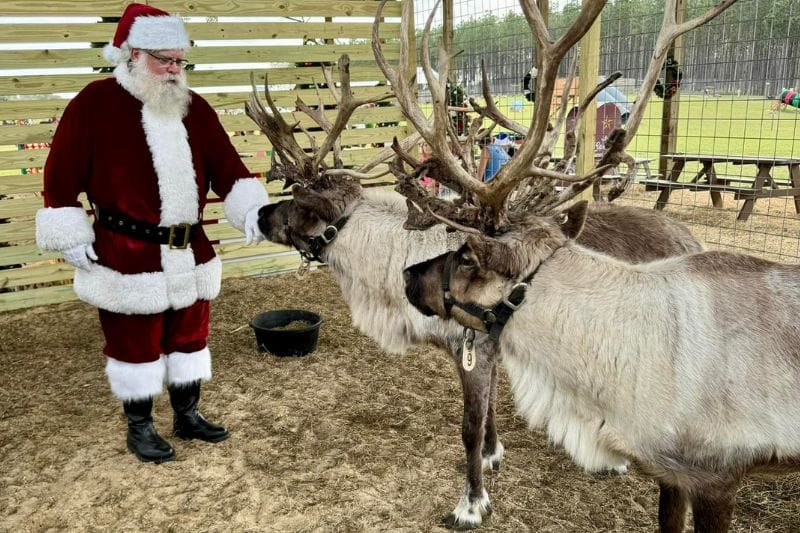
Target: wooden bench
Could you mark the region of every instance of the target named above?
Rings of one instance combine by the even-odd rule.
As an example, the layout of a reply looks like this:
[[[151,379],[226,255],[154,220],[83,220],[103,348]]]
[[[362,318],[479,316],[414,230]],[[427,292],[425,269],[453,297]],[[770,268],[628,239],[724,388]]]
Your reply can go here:
[[[714,208],[723,208],[721,193],[732,192],[736,200],[745,200],[736,220],[742,221],[747,220],[753,209],[756,199],[763,198],[793,196],[796,212],[800,214],[800,159],[781,157],[739,156],[673,153],[661,156],[671,165],[666,179],[647,179],[639,181],[645,184],[645,190],[660,192],[654,209],[663,209],[669,198],[671,191],[681,189],[695,191],[708,191]],[[714,164],[753,165],[758,171],[751,176],[718,175]],[[681,174],[687,162],[697,162],[701,167],[690,181],[680,181]],[[771,171],[777,167],[787,167],[790,179],[774,180]]]

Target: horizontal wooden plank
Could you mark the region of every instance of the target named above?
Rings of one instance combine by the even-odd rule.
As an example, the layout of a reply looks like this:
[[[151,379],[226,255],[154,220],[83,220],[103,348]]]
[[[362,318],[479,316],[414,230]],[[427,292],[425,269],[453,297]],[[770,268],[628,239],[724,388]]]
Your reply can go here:
[[[18,174],[11,176],[0,176],[0,195],[4,195],[39,192],[42,190],[42,174]]]
[[[88,73],[86,74],[15,76],[0,76],[0,95],[49,95],[55,93],[77,92],[92,81],[108,77],[103,73]],[[240,69],[238,70],[201,71],[192,71],[187,75],[191,88],[225,86],[250,86],[250,69]],[[307,69],[292,67],[288,68],[268,68],[270,85],[308,84],[313,78],[308,75]],[[384,82],[385,78],[377,65],[373,64],[351,66],[351,81],[356,82]],[[256,84],[264,84],[264,71],[255,71]]]
[[[0,170],[14,169],[33,168],[42,167],[50,149],[33,149],[29,150],[5,151],[0,152]]]
[[[27,244],[0,247],[0,266],[19,265],[27,264],[61,258],[61,254],[57,252],[48,252],[42,251],[37,247],[35,243],[30,242]],[[27,234],[27,240],[31,240],[34,238],[33,231],[29,230]]]
[[[219,22],[187,23],[187,30],[192,40],[242,40],[265,39],[371,39],[372,23],[362,22],[288,22]],[[0,37],[0,43],[45,43],[59,42],[68,43],[107,42],[111,40],[116,29],[116,23],[66,23],[56,24],[26,24],[4,25]],[[384,22],[381,26],[381,37],[390,38],[398,35],[400,30],[399,23]]]
[[[342,54],[348,54],[352,61],[374,61],[374,55],[370,43],[350,45],[303,46],[227,46],[192,48],[188,50],[186,56],[191,65],[250,63],[267,63],[279,58],[281,63],[310,62],[336,62]],[[85,49],[52,49],[0,51],[0,69],[20,69],[92,67],[96,68],[108,66],[108,61],[103,57],[102,48],[87,48]],[[384,50],[390,60],[399,54],[399,45],[386,44]]]
[[[29,119],[45,119],[62,115],[63,111],[69,100],[60,98],[48,97],[41,99],[17,99],[0,102],[0,120]],[[321,96],[323,105],[335,104],[335,100],[329,91],[319,91],[319,97],[316,89],[294,89],[290,90],[273,90],[272,94],[276,104],[280,107],[293,108],[295,100],[299,97],[309,103],[316,104]],[[251,90],[247,88],[222,92],[210,92],[201,94],[211,105],[218,109],[243,110],[245,101],[249,99]],[[372,98],[387,93],[387,86],[355,86],[353,91],[357,98]]]
[[[36,143],[49,142],[55,132],[56,124],[52,124],[13,125],[6,125],[0,126],[0,145]]]
[[[43,199],[40,197],[24,197],[22,198],[8,198],[0,200],[0,208],[3,218],[11,218],[33,216],[37,210],[43,206]],[[6,241],[6,233],[5,231],[10,224],[0,224],[0,242]]]
[[[66,106],[70,100],[65,98],[59,98],[50,97],[41,99],[14,99],[0,102],[0,120],[47,119],[62,115]]]
[[[40,306],[77,300],[72,285],[70,284],[19,291],[0,293],[0,312],[3,312]]]
[[[285,17],[374,17],[377,11],[377,2],[373,0],[349,0],[345,1],[317,0],[303,0],[299,2],[256,0],[221,1],[217,0],[159,0],[158,7],[171,13],[186,17],[215,17],[236,16]],[[0,16],[86,16],[119,17],[130,0],[51,0],[36,3],[34,8],[29,0],[4,0],[0,4]],[[389,1],[381,14],[386,17],[400,17],[400,2]]]

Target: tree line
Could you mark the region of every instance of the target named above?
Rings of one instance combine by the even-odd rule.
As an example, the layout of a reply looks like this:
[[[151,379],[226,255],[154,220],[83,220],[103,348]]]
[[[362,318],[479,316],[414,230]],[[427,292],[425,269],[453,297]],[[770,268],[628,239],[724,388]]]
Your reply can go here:
[[[783,87],[800,86],[800,3],[795,0],[740,0],[722,15],[684,37],[684,60],[681,66],[683,77],[682,90],[773,97]],[[521,13],[510,12],[501,17],[490,13],[479,14],[456,21],[454,32],[455,50],[463,50],[456,60],[457,70],[455,81],[463,85],[469,94],[480,94],[480,64],[484,62],[494,94],[521,94],[523,77],[534,63],[534,42],[527,22]],[[604,76],[619,69],[624,77],[638,81],[642,79],[649,63],[663,15],[663,2],[654,0],[616,0],[608,3],[601,16],[601,44],[600,73]],[[550,14],[549,26],[555,38],[565,31],[580,11],[580,0],[569,0],[563,8]],[[710,0],[691,2],[686,18],[698,16],[713,4]],[[438,46],[442,28],[436,28],[431,39],[433,46]]]

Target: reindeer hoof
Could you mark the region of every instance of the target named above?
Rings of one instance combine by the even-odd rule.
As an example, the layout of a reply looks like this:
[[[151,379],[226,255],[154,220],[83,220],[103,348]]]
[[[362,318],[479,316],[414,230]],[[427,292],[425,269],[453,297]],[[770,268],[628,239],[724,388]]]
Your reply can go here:
[[[492,507],[486,490],[482,488],[482,493],[480,497],[471,500],[466,492],[461,498],[457,506],[453,511],[442,519],[443,526],[449,529],[460,531],[473,529],[481,525],[483,518],[492,515]]]

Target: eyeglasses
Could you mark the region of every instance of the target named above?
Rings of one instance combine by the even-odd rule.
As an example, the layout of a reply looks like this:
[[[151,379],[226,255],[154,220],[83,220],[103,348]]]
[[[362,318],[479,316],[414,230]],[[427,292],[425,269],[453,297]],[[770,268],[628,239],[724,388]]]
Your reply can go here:
[[[167,67],[174,63],[174,64],[180,68],[186,68],[189,62],[185,59],[178,59],[164,56],[160,55],[148,50],[142,50],[146,53],[153,58],[162,66]]]

